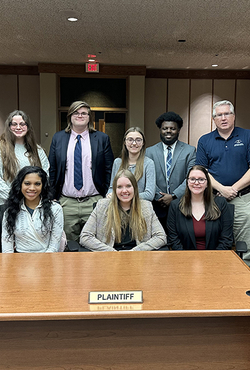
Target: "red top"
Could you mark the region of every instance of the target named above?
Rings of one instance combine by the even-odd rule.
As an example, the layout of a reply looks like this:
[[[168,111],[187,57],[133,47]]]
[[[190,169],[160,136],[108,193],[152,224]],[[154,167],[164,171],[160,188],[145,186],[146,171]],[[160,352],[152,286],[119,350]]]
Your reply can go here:
[[[205,250],[206,248],[206,228],[205,217],[205,213],[198,222],[195,218],[196,217],[192,217],[193,219],[193,223],[194,231],[196,242],[196,246],[197,250]]]

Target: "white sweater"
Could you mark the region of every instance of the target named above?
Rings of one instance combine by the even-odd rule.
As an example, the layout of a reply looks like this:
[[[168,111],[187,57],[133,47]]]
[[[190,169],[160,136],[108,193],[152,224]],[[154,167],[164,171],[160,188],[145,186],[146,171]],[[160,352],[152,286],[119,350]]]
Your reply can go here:
[[[20,211],[17,216],[14,234],[9,239],[8,236],[6,226],[6,211],[4,214],[2,226],[2,253],[14,253],[14,243],[17,252],[35,253],[52,252],[58,252],[62,236],[63,228],[63,212],[61,206],[55,202],[52,203],[52,212],[54,216],[53,226],[49,221],[47,227],[49,232],[44,236],[42,232],[42,222],[40,216],[42,210],[41,201],[31,216],[31,215],[23,203],[22,203]]]

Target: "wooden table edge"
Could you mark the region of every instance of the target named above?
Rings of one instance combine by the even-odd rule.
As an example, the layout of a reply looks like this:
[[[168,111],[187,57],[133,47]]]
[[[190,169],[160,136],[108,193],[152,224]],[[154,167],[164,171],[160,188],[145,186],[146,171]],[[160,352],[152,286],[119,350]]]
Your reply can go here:
[[[131,312],[127,311],[116,311],[88,312],[70,312],[26,313],[12,313],[0,314],[0,321],[34,321],[67,320],[75,320],[98,319],[124,319],[155,318],[194,317],[209,317],[250,316],[250,309],[241,309],[237,310],[233,309],[227,309],[223,310],[175,310],[147,311],[135,311]]]

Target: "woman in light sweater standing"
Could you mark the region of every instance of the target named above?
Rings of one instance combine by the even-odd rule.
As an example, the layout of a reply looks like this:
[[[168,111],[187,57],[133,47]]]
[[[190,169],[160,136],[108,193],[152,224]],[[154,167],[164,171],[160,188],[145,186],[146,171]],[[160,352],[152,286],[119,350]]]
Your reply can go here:
[[[113,181],[117,172],[123,169],[127,169],[133,173],[136,179],[138,187],[140,200],[141,199],[152,201],[154,199],[156,183],[155,168],[153,160],[145,156],[146,145],[144,133],[142,131],[139,127],[131,127],[125,132],[124,137],[121,158],[116,158],[113,164],[110,186],[108,192],[107,197],[110,198],[111,197]]]
[[[16,110],[10,113],[5,123],[4,131],[0,140],[0,205],[3,205],[8,197],[11,184],[20,169],[28,165],[38,166],[44,169],[48,174],[49,164],[48,159],[43,149],[36,143],[34,131],[29,117],[21,110]]]

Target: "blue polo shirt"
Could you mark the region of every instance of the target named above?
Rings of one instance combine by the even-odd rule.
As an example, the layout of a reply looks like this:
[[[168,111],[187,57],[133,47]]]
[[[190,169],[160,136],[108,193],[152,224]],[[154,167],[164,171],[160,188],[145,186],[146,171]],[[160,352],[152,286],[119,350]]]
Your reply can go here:
[[[225,139],[220,136],[217,129],[210,133],[202,136],[199,140],[198,143],[196,158],[196,164],[204,166],[215,179],[223,185],[227,186],[231,186],[243,176],[249,168],[250,164],[250,130],[237,127],[236,126],[228,139]]]

